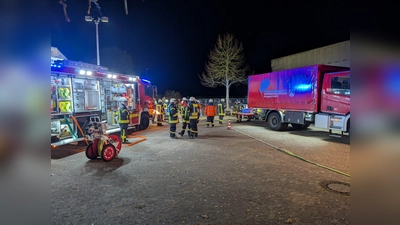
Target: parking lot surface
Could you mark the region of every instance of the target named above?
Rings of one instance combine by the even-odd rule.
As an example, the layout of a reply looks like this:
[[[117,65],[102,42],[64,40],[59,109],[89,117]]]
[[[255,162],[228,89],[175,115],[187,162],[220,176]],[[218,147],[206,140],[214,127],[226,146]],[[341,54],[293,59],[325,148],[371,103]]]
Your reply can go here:
[[[287,131],[277,132],[268,130],[264,121],[236,122],[235,117],[226,117],[223,125],[216,124],[214,128],[207,128],[203,116],[199,123],[199,138],[190,140],[185,136],[178,139],[169,139],[169,126],[158,127],[153,125],[147,130],[131,134],[129,139],[133,141],[138,140],[139,136],[145,136],[146,140],[131,146],[123,147],[119,156],[110,162],[105,162],[101,159],[91,160],[87,159],[84,152],[86,146],[70,145],[52,149],[51,170],[52,175],[51,192],[52,224],[220,224],[350,224],[350,140],[348,136],[340,138],[330,137],[328,132],[311,127],[306,130],[296,131],[289,127]],[[226,129],[229,118],[232,129]],[[179,132],[181,124],[177,124]]]

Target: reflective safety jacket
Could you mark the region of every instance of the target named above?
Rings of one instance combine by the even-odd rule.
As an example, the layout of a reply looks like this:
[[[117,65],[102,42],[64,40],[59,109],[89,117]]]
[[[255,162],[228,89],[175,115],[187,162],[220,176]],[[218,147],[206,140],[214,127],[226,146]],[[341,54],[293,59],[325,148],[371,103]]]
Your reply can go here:
[[[121,104],[118,110],[118,123],[121,124],[128,124],[130,123],[129,118],[129,111],[128,111],[126,106],[122,103]]]
[[[219,110],[217,111],[219,116],[224,116],[225,115],[223,105],[220,103],[219,102],[217,109]]]
[[[198,119],[200,117],[200,113],[198,104],[196,103],[189,103],[188,107],[189,119]]]
[[[157,114],[163,114],[164,113],[164,109],[163,104],[157,103],[156,108]]]
[[[183,122],[189,121],[189,105],[187,105],[183,108],[182,117]]]
[[[182,101],[180,107],[180,112],[182,116],[183,117],[185,109],[187,106],[187,102],[186,101]]]
[[[172,103],[173,104],[170,104],[168,109],[169,113],[169,123],[173,123],[171,124],[177,123],[179,122],[178,117],[178,109],[177,105],[176,105]]]
[[[211,103],[205,107],[205,115],[208,116],[215,116],[217,114],[216,110],[216,106],[215,106]]]
[[[168,115],[168,105],[165,103],[163,104],[164,112],[166,115],[167,117]]]

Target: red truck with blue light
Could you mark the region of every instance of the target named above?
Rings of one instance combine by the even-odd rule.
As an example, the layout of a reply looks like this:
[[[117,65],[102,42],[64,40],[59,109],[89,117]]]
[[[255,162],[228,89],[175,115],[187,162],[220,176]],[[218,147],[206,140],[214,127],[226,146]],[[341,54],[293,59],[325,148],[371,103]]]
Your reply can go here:
[[[266,121],[270,129],[277,131],[285,130],[289,124],[295,129],[306,129],[313,122],[315,127],[320,128],[328,129],[331,135],[333,131],[338,131],[342,133],[350,133],[350,69],[345,67],[338,67],[318,64],[304,67],[272,72],[263,74],[254,75],[248,76],[248,107],[252,109],[257,109],[263,112],[263,117]]]

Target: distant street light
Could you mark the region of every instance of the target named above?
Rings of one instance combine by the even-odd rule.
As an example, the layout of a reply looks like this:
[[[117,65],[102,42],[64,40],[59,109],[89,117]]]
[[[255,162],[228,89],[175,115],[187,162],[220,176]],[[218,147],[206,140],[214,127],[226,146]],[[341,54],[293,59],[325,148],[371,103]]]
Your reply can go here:
[[[100,18],[99,16],[97,20],[93,20],[95,19],[91,16],[85,16],[85,21],[89,22],[94,21],[96,26],[96,39],[97,55],[97,65],[100,65],[100,61],[99,46],[98,28],[98,25],[100,21],[103,22],[108,22],[108,17],[103,16]]]

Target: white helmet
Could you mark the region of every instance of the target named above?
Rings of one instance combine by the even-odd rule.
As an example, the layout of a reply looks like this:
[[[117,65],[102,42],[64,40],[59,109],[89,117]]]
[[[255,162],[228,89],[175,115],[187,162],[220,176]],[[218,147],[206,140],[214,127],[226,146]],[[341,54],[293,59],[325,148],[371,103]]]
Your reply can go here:
[[[182,101],[187,101],[187,99],[188,98],[184,97],[183,96]]]
[[[177,100],[175,98],[171,98],[170,100],[171,104],[173,102]]]
[[[158,103],[162,103],[162,100],[160,99],[159,98]]]
[[[193,97],[191,97],[190,96],[189,101],[194,102],[195,100],[195,98]]]
[[[209,99],[209,103],[212,103],[213,101],[213,99]]]
[[[165,99],[165,103],[168,103],[168,99]]]
[[[222,102],[226,101],[222,98],[221,101]]]

